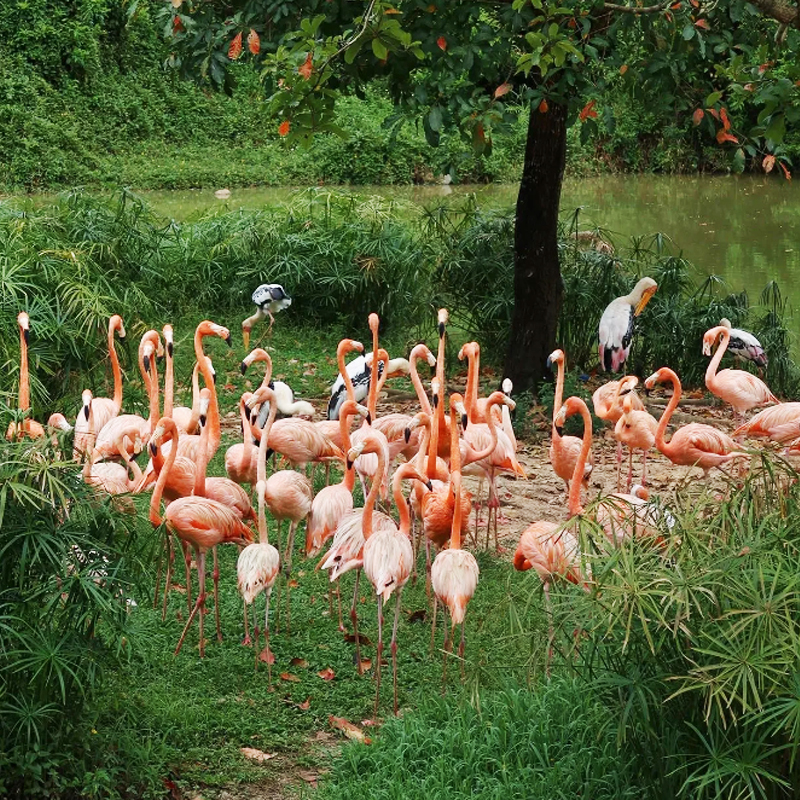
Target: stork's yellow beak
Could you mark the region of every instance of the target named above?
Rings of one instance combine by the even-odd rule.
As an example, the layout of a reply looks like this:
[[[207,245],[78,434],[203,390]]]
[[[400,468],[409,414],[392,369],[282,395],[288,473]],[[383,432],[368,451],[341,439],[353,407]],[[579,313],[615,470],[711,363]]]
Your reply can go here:
[[[638,316],[643,310],[657,290],[657,286],[652,286],[645,290],[641,299],[636,307],[634,312],[634,316]]]

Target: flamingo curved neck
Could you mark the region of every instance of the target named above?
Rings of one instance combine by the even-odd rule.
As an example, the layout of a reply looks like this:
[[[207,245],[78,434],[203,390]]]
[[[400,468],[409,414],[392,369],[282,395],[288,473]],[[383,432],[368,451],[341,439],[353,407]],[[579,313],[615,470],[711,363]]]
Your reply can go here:
[[[411,520],[409,508],[402,490],[402,481],[405,477],[406,473],[405,465],[401,465],[396,471],[393,480],[393,499],[399,514],[399,532],[407,536],[410,536],[411,526]]]
[[[564,359],[559,359],[557,363],[557,375],[553,409],[553,418],[551,435],[554,437],[559,436],[556,430],[555,422],[555,418],[563,402],[563,391],[565,376],[565,366]]]
[[[174,463],[177,453],[177,429],[173,421],[166,417],[159,422],[164,425],[165,432],[160,445],[161,447],[166,440],[173,440],[173,444],[169,451],[162,469],[159,474],[152,494],[149,512],[149,517],[152,524],[157,527],[164,521],[160,514],[160,503],[169,473]]]
[[[114,335],[117,327],[117,321],[112,317],[109,324],[108,335],[108,343],[109,357],[111,362],[114,388],[112,401],[117,414],[121,412],[123,391],[121,371],[119,361],[115,347],[115,339]]]
[[[459,437],[456,416],[456,411],[451,401],[450,414],[450,451],[451,459],[450,468],[451,472],[450,479],[450,485],[453,492],[455,502],[453,516],[450,541],[450,549],[461,549],[461,462],[458,441]]]
[[[657,449],[662,452],[669,451],[669,443],[665,442],[664,438],[667,426],[672,415],[679,403],[682,392],[680,380],[675,372],[667,368],[663,368],[662,371],[666,379],[671,382],[673,389],[673,393],[659,421],[656,431],[655,441]]]
[[[365,502],[362,521],[363,536],[365,540],[372,534],[373,522],[373,513],[374,507],[380,488],[381,481],[379,477],[384,474],[386,463],[383,447],[379,445],[375,450],[378,462],[378,467],[367,497]]]
[[[204,330],[202,322],[196,330],[194,340],[195,356],[206,387],[211,391],[208,413],[207,425],[209,429],[208,435],[210,452],[209,457],[213,456],[219,446],[221,436],[220,427],[219,410],[214,378],[203,349],[203,340],[205,336],[216,335],[212,332]]]
[[[352,401],[353,407],[345,407],[341,409],[339,422],[342,445],[342,451],[347,453],[352,446],[350,435],[351,418],[355,415],[355,401]],[[342,480],[342,484],[348,491],[352,493],[355,483],[355,469],[354,465],[346,466]],[[346,402],[351,403],[351,401]]]
[[[464,399],[464,403],[467,413],[470,422],[476,422],[475,415],[477,410],[478,392],[479,360],[480,358],[479,349],[470,347],[467,352],[468,366],[467,384]]]
[[[24,330],[21,324],[19,327],[20,335],[20,362],[18,402],[19,410],[24,411],[28,410],[30,406],[29,371],[28,366],[28,349]]]
[[[410,377],[418,398],[422,410],[430,416],[432,413],[430,402],[422,384],[421,380],[418,374],[417,365],[417,361],[421,356],[423,351],[414,347],[409,356],[409,363]]]
[[[577,459],[570,484],[569,503],[569,516],[576,516],[584,513],[580,501],[580,494],[585,468],[591,448],[592,438],[592,425],[591,416],[587,406],[583,401],[579,399],[579,411],[584,424],[584,429],[581,450]]]
[[[170,352],[171,348],[169,346],[165,348],[165,359],[166,357],[164,380],[165,380],[164,389],[164,408],[163,412],[164,416],[172,417],[174,405],[174,365],[173,358]]]
[[[346,340],[342,341],[337,349],[337,365],[345,386],[346,392],[349,400],[356,402],[355,393],[351,378],[346,368],[345,359],[346,354],[352,350],[348,342]]]
[[[717,370],[724,354],[728,346],[730,338],[730,333],[728,329],[723,327],[720,334],[720,341],[716,351],[707,367],[705,375],[705,381],[709,389],[715,381]]]

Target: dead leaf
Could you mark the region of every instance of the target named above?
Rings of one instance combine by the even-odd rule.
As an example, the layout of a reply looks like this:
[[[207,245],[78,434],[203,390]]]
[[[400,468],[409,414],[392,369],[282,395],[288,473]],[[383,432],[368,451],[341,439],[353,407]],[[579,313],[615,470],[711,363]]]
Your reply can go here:
[[[294,579],[292,579],[288,581],[288,586],[291,588],[297,588],[299,585],[298,581]]]
[[[259,653],[259,661],[271,665],[275,663],[275,658],[273,652],[266,647]]]
[[[309,772],[305,771],[299,771],[298,774],[301,778],[301,779],[310,784],[313,788],[317,788],[317,782],[320,777],[318,773]]]
[[[363,672],[372,669],[372,659],[362,659],[360,665],[361,671]]]
[[[308,710],[310,707],[310,698],[309,696],[306,700],[301,703],[297,704],[297,707],[301,710]]]
[[[330,681],[334,679],[336,673],[329,667],[322,670],[317,673],[319,677],[326,681]]]
[[[280,678],[285,681],[292,682],[301,682],[301,678],[299,676],[284,672],[280,674]]]
[[[308,668],[308,663],[305,659],[298,657],[291,659],[290,664],[295,667]]]
[[[348,632],[344,633],[344,640],[349,643],[355,643],[357,638],[359,645],[366,646],[372,646],[371,640],[365,635],[360,632],[356,638],[356,635]]]
[[[420,609],[409,613],[408,618],[409,623],[411,623],[425,620],[427,613],[426,609]]]
[[[276,757],[277,753],[269,753],[253,748],[247,747],[243,747],[239,750],[244,756],[252,760],[262,763]]]
[[[358,741],[364,743],[370,743],[362,729],[343,718],[329,715],[329,722],[334,728],[343,732],[346,737],[354,741]]]

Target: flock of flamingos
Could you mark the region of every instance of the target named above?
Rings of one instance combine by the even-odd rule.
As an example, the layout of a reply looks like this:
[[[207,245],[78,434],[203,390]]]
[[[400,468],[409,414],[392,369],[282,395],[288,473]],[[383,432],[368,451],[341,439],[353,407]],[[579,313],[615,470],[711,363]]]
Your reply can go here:
[[[356,571],[351,612],[358,670],[361,664],[356,609],[360,572],[372,583],[378,603],[375,716],[378,712],[384,629],[383,606],[394,593],[396,599],[391,638],[395,714],[397,710],[397,637],[401,590],[416,571],[417,540],[425,543],[427,585],[432,588],[434,632],[438,602],[448,608],[452,625],[445,629],[445,667],[458,623],[462,625],[458,653],[463,656],[465,611],[478,585],[479,571],[475,556],[461,546],[469,536],[473,496],[461,485],[464,474],[488,480],[487,548],[493,516],[497,548],[498,474],[526,477],[516,455],[509,381],[487,397],[479,397],[479,345],[466,343],[458,355],[469,363],[466,391],[445,396],[446,310],[438,315],[438,354],[418,343],[406,359],[392,359],[378,344],[378,315],[369,315],[373,351],[346,364],[348,354],[365,350],[360,342],[345,338],[336,349],[342,389],[332,396],[326,421],[311,422],[311,404],[295,400],[287,386],[271,379],[272,361],[266,350],[255,348],[242,360],[242,373],[259,360],[267,368],[260,386],[238,401],[244,440],[228,448],[225,457],[226,478],[205,475],[221,440],[220,412],[212,363],[204,348],[205,339],[217,337],[232,345],[229,330],[206,320],[194,332],[193,408],[174,406],[173,328],[143,334],[137,361],[149,398],[149,418],[122,412],[123,384],[114,338],[126,334],[120,315],[110,317],[107,342],[114,378],[114,397],[94,397],[87,389],[73,429],[62,414],[51,415],[48,429],[74,430],[74,457],[81,462],[84,479],[100,491],[123,495],[152,489],[149,517],[155,529],[165,524],[167,553],[163,614],[172,583],[174,535],[183,549],[189,615],[176,647],[177,655],[195,618],[199,623],[199,653],[203,657],[207,551],[211,550],[216,629],[220,640],[218,544],[233,543],[241,547],[237,565],[238,587],[244,601],[245,644],[252,644],[247,610],[261,592],[265,595],[264,648],[258,651],[259,626],[254,626],[256,662],[274,663],[269,646],[269,603],[282,566],[286,576],[287,630],[295,531],[306,520],[305,553],[312,558],[329,546],[319,565],[337,582],[346,572]],[[705,332],[702,348],[707,356],[717,346],[706,375],[706,387],[741,415],[760,404],[777,403],[739,426],[731,437],[710,425],[693,423],[679,427],[666,442],[665,430],[682,394],[680,380],[670,368],[661,368],[643,383],[648,389],[659,383],[672,384],[672,396],[659,421],[649,414],[635,392],[639,379],[631,375],[601,386],[593,396],[595,414],[613,425],[618,445],[617,490],[595,513],[611,544],[635,535],[658,534],[668,517],[655,513],[645,488],[647,454],[654,446],[675,464],[700,467],[704,473],[749,455],[740,444],[742,435],[763,436],[785,443],[800,439],[800,403],[779,403],[760,378],[742,369],[717,369],[734,332],[724,324]],[[558,369],[549,460],[568,490],[569,519],[583,513],[580,494],[592,471],[592,421],[586,403],[574,396],[562,403],[565,355],[558,349],[549,358]],[[549,583],[558,576],[584,586],[587,581],[576,531],[562,520],[533,521],[521,534],[513,563],[518,570],[534,568],[542,580],[549,610]],[[656,285],[651,282],[610,304],[601,323],[600,358],[616,371],[625,361],[633,330],[632,323]],[[21,353],[18,420],[9,426],[8,439],[45,436],[46,429],[30,417],[27,352],[30,319],[23,311],[18,316]],[[378,398],[387,378],[409,373],[421,410],[415,414],[377,414]],[[628,476],[628,493],[619,492],[621,446],[643,452],[642,484],[632,488],[632,460]],[[305,468],[334,461],[343,463],[343,478],[315,494]],[[562,435],[566,418],[577,414],[583,418],[583,437]],[[436,369],[428,393],[416,369],[420,358]],[[266,474],[269,455],[280,454],[289,467]],[[353,492],[357,477],[364,488],[364,508],[354,508]],[[156,356],[165,355],[163,410]],[[267,540],[267,508],[275,522],[277,547]],[[200,589],[192,603],[192,550]],[[141,469],[134,458],[145,449],[150,462]],[[289,521],[286,547],[281,551],[282,520]],[[478,545],[477,503],[472,544]],[[387,513],[393,503],[400,525]],[[339,626],[344,631],[339,597]],[[439,551],[431,562],[431,545]]]

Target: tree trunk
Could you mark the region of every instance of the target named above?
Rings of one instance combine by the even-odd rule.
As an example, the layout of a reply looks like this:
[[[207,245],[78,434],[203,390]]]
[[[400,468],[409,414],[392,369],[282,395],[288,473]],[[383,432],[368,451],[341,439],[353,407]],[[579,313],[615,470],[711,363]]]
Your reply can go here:
[[[557,244],[557,227],[566,151],[566,106],[553,103],[545,114],[535,108],[531,108],[523,170],[516,208],[515,233],[514,290],[515,299],[505,371],[513,382],[515,391],[536,390],[538,383],[547,376],[546,359],[555,346],[555,338],[563,291]]]

